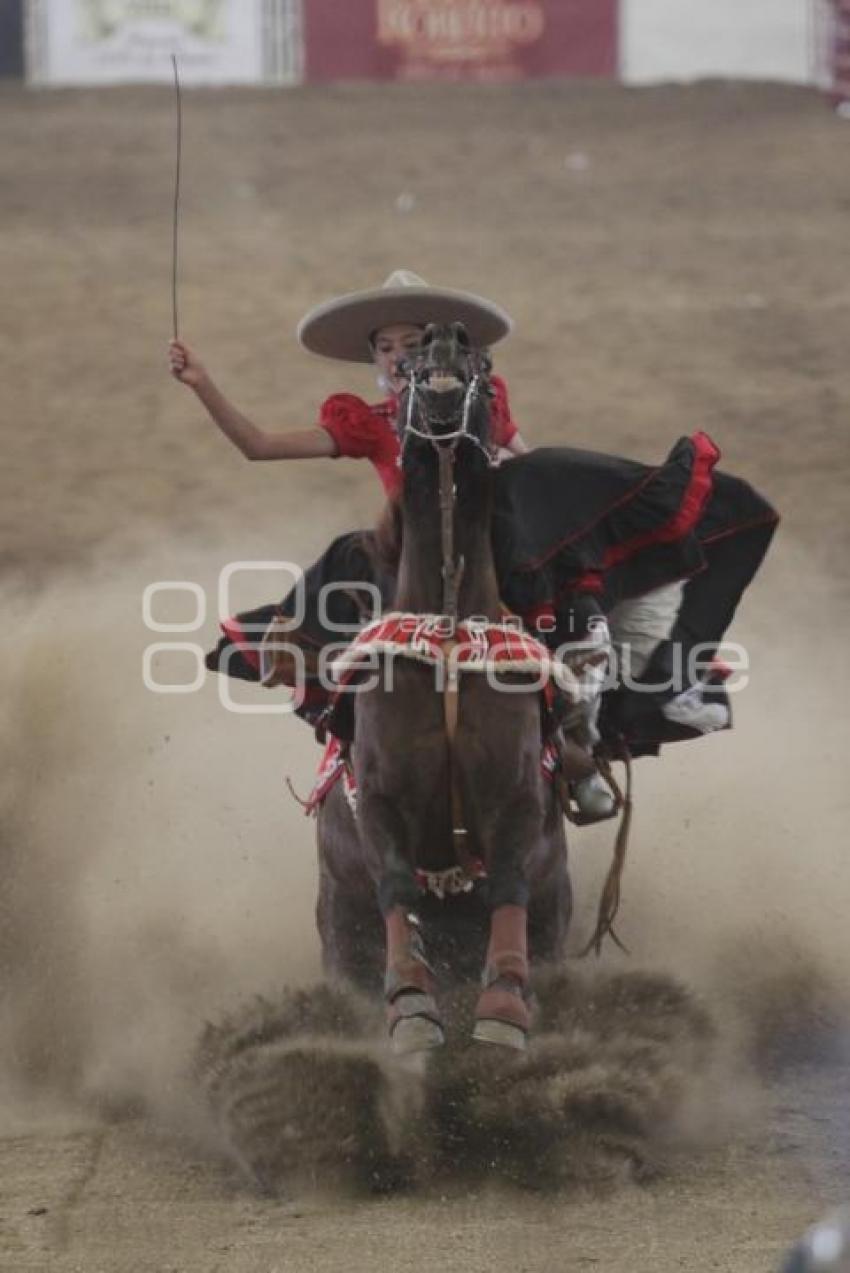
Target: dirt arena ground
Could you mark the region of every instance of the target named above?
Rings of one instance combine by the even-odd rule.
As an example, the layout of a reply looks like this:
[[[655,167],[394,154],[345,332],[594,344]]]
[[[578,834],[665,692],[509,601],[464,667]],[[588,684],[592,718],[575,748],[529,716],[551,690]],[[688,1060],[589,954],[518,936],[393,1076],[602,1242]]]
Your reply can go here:
[[[377,284],[396,267],[494,296],[517,317],[518,331],[497,358],[529,442],[586,446],[657,460],[680,433],[705,427],[724,449],[724,466],[750,479],[781,508],[785,525],[730,634],[751,652],[751,685],[736,704],[737,730],[640,766],[634,850],[627,874],[621,932],[633,956],[606,956],[605,969],[652,968],[681,979],[717,1019],[726,1075],[655,1173],[598,1188],[580,1179],[555,1195],[502,1186],[487,1178],[376,1200],[307,1187],[279,1201],[260,1197],[221,1146],[186,1072],[203,1021],[318,974],[312,923],[313,829],[287,795],[282,776],[307,789],[317,750],[299,723],[276,715],[225,713],[212,682],[190,695],[150,695],[141,684],[143,650],[151,640],[212,642],[219,572],[228,561],[311,560],[335,533],[373,518],[380,500],[374,476],[355,464],[246,465],[167,373],[174,110],[168,90],[30,93],[0,88],[3,445],[0,556],[4,613],[0,729],[9,758],[0,788],[2,844],[0,1050],[0,1269],[89,1273],[412,1270],[771,1270],[794,1235],[850,1192],[846,1048],[848,971],[846,575],[850,396],[850,130],[816,95],[794,88],[717,84],[637,90],[580,84],[482,88],[361,88],[186,94],[180,305],[182,332],[244,411],[271,427],[303,426],[332,389],[370,393],[369,371],[326,365],[297,350],[292,329],[308,306],[339,291]],[[209,602],[196,632],[169,637],[144,629],[141,592],[155,580],[195,581]],[[608,854],[608,835],[587,831],[574,838],[578,947]],[[280,573],[243,569],[232,599],[257,604],[285,591]],[[164,675],[192,679],[191,656],[172,653],[156,664]],[[191,624],[192,606],[172,595],[156,613]],[[246,688],[244,704],[268,706]]]

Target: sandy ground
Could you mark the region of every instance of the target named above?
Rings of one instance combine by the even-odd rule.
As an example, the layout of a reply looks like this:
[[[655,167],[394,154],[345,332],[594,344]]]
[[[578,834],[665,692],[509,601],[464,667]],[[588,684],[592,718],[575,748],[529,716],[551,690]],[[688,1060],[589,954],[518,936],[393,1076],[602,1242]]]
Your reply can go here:
[[[498,356],[529,442],[582,444],[656,460],[682,431],[706,427],[723,447],[725,466],[754,481],[784,512],[784,529],[731,634],[752,652],[753,682],[737,706],[737,730],[641,767],[637,827],[621,925],[633,962],[682,978],[718,1017],[722,1045],[738,1057],[722,1097],[652,1179],[540,1197],[487,1180],[378,1201],[304,1190],[288,1201],[262,1200],[225,1155],[185,1074],[201,1024],[261,993],[314,978],[312,829],[286,797],[282,775],[307,788],[316,750],[296,721],[223,711],[212,683],[192,695],[149,695],[142,688],[141,592],[152,580],[196,580],[210,602],[197,632],[163,640],[211,642],[219,570],[229,561],[311,560],[335,532],[371,520],[380,504],[374,477],[355,464],[245,465],[164,371],[170,326],[170,211],[174,123],[171,96],[158,90],[29,94],[0,89],[3,442],[0,555],[3,577],[2,735],[10,758],[0,789],[3,855],[0,1269],[119,1273],[142,1271],[431,1269],[771,1270],[786,1242],[849,1190],[850,1148],[839,988],[850,970],[846,841],[846,578],[850,133],[815,95],[785,87],[711,85],[626,91],[612,85],[202,93],[186,95],[180,326],[242,408],[270,427],[310,424],[318,401],[334,388],[370,392],[369,373],[326,365],[297,351],[292,329],[307,306],[338,291],[375,284],[397,266],[492,295],[516,315],[519,331]],[[740,1058],[767,1020],[799,1021],[810,1045],[813,1000],[832,1062],[766,1072]],[[580,937],[606,859],[606,837],[587,831],[575,845]],[[285,590],[282,577],[255,569],[241,572],[233,600],[258,603]],[[174,596],[157,612],[191,623],[192,607]],[[191,656],[171,654],[162,665],[191,678]]]

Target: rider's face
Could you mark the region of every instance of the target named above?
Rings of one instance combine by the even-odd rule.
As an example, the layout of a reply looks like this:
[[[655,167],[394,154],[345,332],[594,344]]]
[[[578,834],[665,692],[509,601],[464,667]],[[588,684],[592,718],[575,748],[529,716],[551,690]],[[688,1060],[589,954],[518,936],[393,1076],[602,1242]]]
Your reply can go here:
[[[423,329],[413,324],[396,324],[379,329],[373,339],[373,359],[380,374],[387,381],[394,393],[400,394],[406,382],[404,378],[398,375],[398,363],[419,347],[422,339]]]

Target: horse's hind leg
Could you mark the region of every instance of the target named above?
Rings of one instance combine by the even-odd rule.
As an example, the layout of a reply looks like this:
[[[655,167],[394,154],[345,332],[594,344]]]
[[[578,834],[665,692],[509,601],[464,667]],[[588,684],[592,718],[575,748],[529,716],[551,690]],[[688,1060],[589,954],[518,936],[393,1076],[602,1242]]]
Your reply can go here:
[[[372,877],[362,857],[362,848],[356,824],[340,784],[331,789],[319,811],[318,831],[319,884],[316,912],[317,926],[321,942],[323,967],[327,977],[351,982],[368,994],[374,995],[381,990],[384,950],[384,928]]]
[[[317,926],[321,942],[323,969],[330,979],[351,982],[366,994],[374,996],[381,989],[384,948],[384,926],[374,893],[365,892],[353,894],[342,887],[322,864],[320,868],[319,889],[316,910]]]

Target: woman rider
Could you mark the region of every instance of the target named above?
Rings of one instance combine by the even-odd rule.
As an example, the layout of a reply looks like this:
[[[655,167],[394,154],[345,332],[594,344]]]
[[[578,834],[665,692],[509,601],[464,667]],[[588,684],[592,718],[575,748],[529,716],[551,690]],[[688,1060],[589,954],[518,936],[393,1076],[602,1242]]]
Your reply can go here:
[[[504,523],[521,523],[525,554],[494,544],[504,599],[553,647],[583,637],[588,618],[601,614],[600,598],[630,648],[632,676],[642,676],[666,641],[682,610],[684,580],[703,567],[693,532],[707,501],[716,449],[708,440],[702,447],[681,446],[658,471],[607,457],[594,457],[562,448],[532,452],[515,475],[499,472]],[[400,446],[395,424],[399,397],[406,383],[400,364],[418,348],[426,324],[462,321],[474,348],[490,348],[510,333],[512,321],[499,306],[474,294],[430,286],[409,271],[395,271],[379,289],[343,295],[312,309],[297,328],[301,346],[324,357],[374,364],[384,398],[374,406],[351,394],[338,393],[323,402],[314,427],[274,433],[261,429],[241,413],[217,387],[193,351],[181,340],[170,343],[171,374],[192,388],[214,422],[249,460],[267,460],[350,457],[370,459],[391,502],[401,494]],[[726,726],[730,718],[725,704],[703,700],[700,684],[685,683],[658,705],[665,718],[688,736]],[[505,382],[492,376],[491,438],[503,460],[529,450],[512,418]],[[337,541],[307,574],[308,593],[341,573],[336,560],[343,555],[342,578],[357,579],[349,536]],[[609,791],[596,774],[575,787],[577,802],[588,817],[606,816],[612,807]],[[268,618],[281,607],[266,607],[250,616]]]

